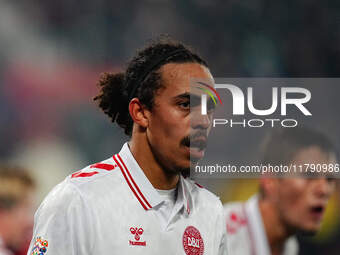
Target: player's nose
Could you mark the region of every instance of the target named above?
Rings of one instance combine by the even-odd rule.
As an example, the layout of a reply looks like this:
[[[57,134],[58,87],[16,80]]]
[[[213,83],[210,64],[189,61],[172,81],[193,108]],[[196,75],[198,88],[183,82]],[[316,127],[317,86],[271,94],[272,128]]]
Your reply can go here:
[[[197,129],[207,129],[211,126],[212,122],[209,114],[205,115],[198,114],[194,114],[191,119],[191,124],[192,128]]]

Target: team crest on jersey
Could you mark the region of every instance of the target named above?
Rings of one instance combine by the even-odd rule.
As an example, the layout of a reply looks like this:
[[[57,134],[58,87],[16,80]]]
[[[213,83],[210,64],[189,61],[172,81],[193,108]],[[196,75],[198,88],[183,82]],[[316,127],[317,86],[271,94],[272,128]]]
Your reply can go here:
[[[31,255],[44,255],[47,251],[48,245],[48,241],[43,239],[39,236],[40,237],[36,237],[34,245],[32,249]]]
[[[184,250],[186,254],[187,255],[203,255],[204,251],[204,243],[200,233],[199,230],[192,226],[188,226],[185,230],[182,238]]]
[[[133,227],[130,228],[130,232],[134,237],[134,241],[130,240],[129,239],[129,244],[132,245],[142,246],[146,246],[146,241],[141,241],[141,237],[144,231],[143,228]]]

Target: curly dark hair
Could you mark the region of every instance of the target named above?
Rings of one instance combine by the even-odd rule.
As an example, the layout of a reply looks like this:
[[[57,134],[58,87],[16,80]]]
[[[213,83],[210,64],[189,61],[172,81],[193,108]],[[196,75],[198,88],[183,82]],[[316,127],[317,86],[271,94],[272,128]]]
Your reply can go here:
[[[174,40],[167,36],[162,36],[157,39],[152,41],[145,47],[139,50],[128,64],[125,72],[115,73],[103,73],[98,83],[101,92],[93,99],[99,103],[99,107],[109,116],[112,122],[116,122],[124,130],[127,135],[131,136],[132,131],[133,121],[129,113],[128,106],[132,98],[138,98],[147,109],[152,110],[154,103],[154,97],[157,91],[162,87],[161,76],[159,71],[162,66],[169,63],[198,63],[207,67],[207,63],[197,54],[190,48],[182,43]]]

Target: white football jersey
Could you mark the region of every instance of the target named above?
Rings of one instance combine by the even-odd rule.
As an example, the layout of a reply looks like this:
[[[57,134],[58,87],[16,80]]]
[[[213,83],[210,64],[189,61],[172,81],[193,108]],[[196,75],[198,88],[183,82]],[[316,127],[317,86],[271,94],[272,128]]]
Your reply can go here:
[[[28,254],[55,255],[86,255],[103,254],[136,255],[140,254],[185,255],[207,255],[226,254],[226,242],[225,219],[223,213],[223,208],[219,198],[189,179],[181,176],[177,190],[176,200],[169,218],[165,220],[160,213],[163,203],[163,199],[149,181],[135,160],[126,142],[118,154],[102,162],[91,165],[69,176],[52,190],[42,203],[36,213],[33,236]]]
[[[231,255],[270,255],[271,253],[258,204],[258,197],[256,194],[244,203],[236,202],[228,203],[224,205],[224,210],[226,218],[227,240],[227,245]],[[285,243],[283,255],[298,255],[298,243],[296,237],[290,237]]]

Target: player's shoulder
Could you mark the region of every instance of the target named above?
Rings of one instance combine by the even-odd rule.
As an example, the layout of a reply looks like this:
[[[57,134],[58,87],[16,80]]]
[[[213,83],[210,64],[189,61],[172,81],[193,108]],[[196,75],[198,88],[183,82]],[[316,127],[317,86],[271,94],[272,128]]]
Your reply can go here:
[[[66,212],[70,205],[76,207],[80,205],[79,201],[82,200],[81,195],[79,191],[76,186],[70,183],[66,179],[58,184],[49,192],[40,205],[36,213],[36,216],[42,216],[53,215],[58,212]]]
[[[52,204],[56,206],[58,205],[61,206],[68,204],[77,199],[80,200],[85,200],[92,197],[96,197],[97,193],[106,194],[107,190],[112,190],[121,183],[120,176],[117,172],[118,172],[117,166],[113,160],[110,158],[103,161],[89,165],[80,170],[76,171],[68,176],[60,183],[53,188],[46,197],[43,202],[42,205]]]
[[[234,202],[230,202],[223,204],[223,208],[225,215],[227,215],[231,213],[235,213],[240,215],[244,214],[244,207],[246,202],[240,201],[232,201]]]
[[[65,182],[71,183],[80,188],[83,186],[89,186],[94,184],[92,183],[98,183],[107,181],[120,177],[117,173],[119,168],[115,162],[112,157],[107,159],[100,162],[94,163],[87,166],[80,170],[74,172],[68,176],[66,178]]]
[[[247,221],[247,216],[245,210],[245,206],[246,202],[243,202],[238,201],[234,202],[230,202],[223,205],[223,209],[226,222],[227,226],[227,232],[230,234],[234,234],[244,227],[246,227],[248,222]]]

